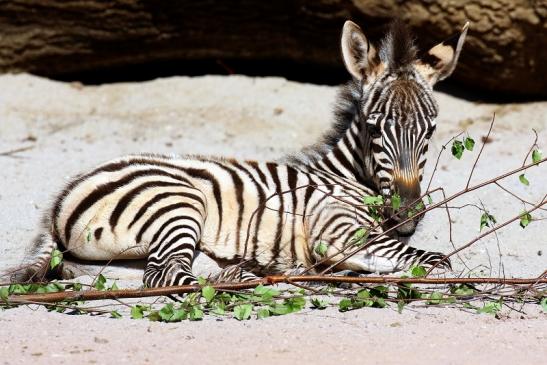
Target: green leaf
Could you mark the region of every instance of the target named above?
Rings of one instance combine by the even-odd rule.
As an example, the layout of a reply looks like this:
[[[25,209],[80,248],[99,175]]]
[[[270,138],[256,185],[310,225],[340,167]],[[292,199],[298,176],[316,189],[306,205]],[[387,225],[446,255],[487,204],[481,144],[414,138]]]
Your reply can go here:
[[[547,312],[547,297],[543,297],[540,303],[540,304],[544,312]]]
[[[391,202],[393,210],[397,211],[398,210],[399,210],[401,203],[401,199],[400,195],[396,194],[394,194],[391,198]]]
[[[428,194],[427,196],[428,202],[429,205],[433,204],[433,200],[431,196],[431,195]]]
[[[131,307],[131,318],[134,319],[142,319],[144,316],[143,309],[140,305],[136,305],[136,306]]]
[[[101,274],[98,276],[93,287],[98,290],[105,290],[106,288],[105,284],[106,282],[106,278]]]
[[[451,151],[453,156],[457,158],[457,159],[461,159],[464,150],[464,146],[462,142],[458,140],[455,140],[452,145]]]
[[[532,159],[533,163],[539,163],[542,159],[542,151],[538,149],[535,149],[532,153]]]
[[[169,322],[171,318],[173,315],[173,309],[174,311],[173,303],[168,303],[162,307],[158,313],[159,317],[164,321]]]
[[[482,308],[477,309],[477,313],[495,314],[501,310],[501,303],[499,302],[492,302],[490,303],[484,304]]]
[[[295,297],[289,298],[285,300],[285,304],[291,308],[291,312],[296,312],[301,310],[305,307],[306,303],[306,299],[302,296],[299,296]]]
[[[62,252],[57,249],[54,249],[52,252],[50,262],[50,269],[54,269],[55,268],[62,262],[63,256]]]
[[[427,304],[436,305],[440,304],[443,299],[443,294],[439,292],[434,292],[429,295],[429,299],[427,302]]]
[[[530,213],[526,212],[522,212],[520,216],[520,225],[523,229],[527,227],[530,223],[532,221],[532,217]]]
[[[5,302],[7,303],[9,294],[9,291],[7,287],[1,287],[0,290],[0,299]]]
[[[236,319],[241,320],[245,320],[249,319],[252,311],[252,305],[250,304],[242,304],[234,307],[234,315]]]
[[[418,211],[420,211],[424,209],[425,207],[424,203],[422,202],[424,201],[420,201],[416,204],[415,209]]]
[[[529,186],[530,184],[526,177],[525,178],[525,174],[521,174],[520,176],[519,174],[519,179],[522,184],[526,186]]]
[[[490,215],[488,212],[484,212],[481,216],[480,221],[480,230],[481,232],[484,227],[491,227],[497,222],[494,216]]]
[[[207,280],[204,278],[200,276],[197,279],[199,285],[202,286],[206,286],[207,284]]]
[[[322,257],[324,257],[328,249],[327,245],[325,243],[321,242],[319,242],[316,246],[314,252],[315,250],[315,253]]]
[[[410,273],[412,277],[424,277],[427,273],[427,271],[424,267],[420,266],[414,266],[410,269]]]
[[[269,302],[273,299],[272,298],[277,296],[281,293],[276,289],[272,287],[262,286],[264,285],[259,285],[254,289],[253,294],[258,297],[261,302]]]
[[[451,290],[452,293],[458,296],[470,296],[474,294],[475,292],[476,291],[472,288],[464,284],[462,284],[455,287]]]
[[[160,317],[159,311],[153,311],[149,313],[147,317],[150,321],[160,321],[161,319],[161,315]]]
[[[374,297],[382,298],[387,299],[388,297],[388,289],[386,286],[380,285],[378,286],[376,286],[370,289],[370,294]]]
[[[115,280],[109,289],[110,290],[119,290],[118,286],[117,285],[116,281]]]
[[[271,316],[270,310],[267,308],[260,308],[257,312],[257,318],[259,319],[263,319]]]
[[[204,315],[203,311],[202,310],[199,306],[193,306],[188,314],[188,318],[192,321],[195,321],[203,319]],[[182,319],[186,319],[186,312],[182,311],[183,310],[179,310],[174,312],[174,319],[178,321]]]
[[[466,148],[469,151],[473,151],[474,145],[475,145],[475,141],[470,137],[466,137],[464,141],[465,150]]]
[[[365,289],[362,289],[357,292],[357,298],[361,300],[365,307],[370,307],[374,306],[375,302],[374,298],[372,298],[372,297],[369,290]]]
[[[401,314],[403,310],[405,305],[405,301],[401,300],[400,299],[397,303],[397,309],[399,314]]]
[[[122,318],[122,316],[119,312],[114,310],[110,312],[111,318],[113,318],[117,319]]]
[[[311,298],[311,304],[313,308],[318,309],[324,309],[327,307],[328,303],[327,301],[319,298]]]
[[[382,205],[384,204],[384,200],[382,196],[380,195],[376,195],[378,196],[365,196],[363,199],[364,204],[368,206],[373,206]]]
[[[8,287],[9,294],[26,294],[28,291],[30,287],[30,285],[12,284]]]
[[[213,314],[220,315],[225,315],[225,311],[226,305],[222,302],[216,302],[212,304],[212,308],[211,311]]]
[[[342,298],[338,304],[339,309],[341,312],[348,311],[352,306],[352,302],[351,300],[347,298]]]
[[[280,304],[276,303],[276,304],[270,306],[269,309],[270,310],[272,314],[279,315],[283,315],[291,313],[292,311],[291,307],[285,304]]]
[[[384,298],[374,298],[374,302],[373,307],[380,308],[385,308],[387,306],[386,302]]]
[[[359,228],[354,234],[353,238],[352,239],[355,245],[359,246],[363,245],[366,241],[368,237],[369,232],[364,228]]]
[[[201,289],[202,295],[209,304],[213,299],[215,297],[216,291],[212,286],[208,285],[205,286]]]

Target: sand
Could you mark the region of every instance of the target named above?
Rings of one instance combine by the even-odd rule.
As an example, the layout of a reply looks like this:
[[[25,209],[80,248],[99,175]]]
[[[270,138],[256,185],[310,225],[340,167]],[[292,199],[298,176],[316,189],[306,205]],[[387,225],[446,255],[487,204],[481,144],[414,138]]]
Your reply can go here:
[[[0,76],[0,269],[17,264],[36,231],[42,211],[69,177],[100,162],[123,154],[139,152],[216,154],[241,158],[274,159],[314,142],[329,126],[336,88],[290,82],[280,78],[218,77],[174,77],[147,82],[91,86],[56,82],[24,74]],[[171,324],[153,323],[146,320],[112,319],[102,316],[76,316],[23,307],[0,312],[0,362],[11,364],[26,362],[40,363],[158,363],[164,360],[194,363],[277,363],[281,362],[330,363],[337,361],[380,364],[437,362],[446,363],[542,363],[547,355],[547,316],[539,306],[526,306],[522,314],[505,308],[499,319],[456,309],[426,308],[415,306],[400,314],[394,309],[366,309],[344,313],[335,310],[311,311],[259,321],[240,322],[230,319]],[[462,100],[439,92],[440,113],[424,180],[428,182],[433,165],[442,145],[452,136],[464,130],[478,142],[475,150],[458,161],[444,152],[432,186],[443,186],[448,195],[464,188],[479,147],[495,111],[496,115],[494,130],[471,181],[473,185],[520,165],[534,138],[531,128],[539,132],[539,144],[547,151],[547,102],[496,105]],[[519,277],[535,277],[547,268],[545,221],[537,221],[523,230],[515,223],[500,231],[498,236],[482,240],[460,255],[475,275]],[[491,186],[468,194],[453,205],[484,204],[500,223],[523,210],[523,204],[498,188]],[[421,248],[445,252],[453,250],[448,235],[446,213],[440,210],[428,214],[410,240],[411,244]],[[525,172],[531,186],[523,186],[515,175],[503,181],[504,186],[531,202],[537,202],[546,194],[547,176],[544,165]],[[452,211],[453,242],[459,247],[478,235],[480,212],[470,206]],[[129,285],[138,285],[140,270],[129,270],[121,273]],[[453,262],[456,273],[469,269],[456,257]]]

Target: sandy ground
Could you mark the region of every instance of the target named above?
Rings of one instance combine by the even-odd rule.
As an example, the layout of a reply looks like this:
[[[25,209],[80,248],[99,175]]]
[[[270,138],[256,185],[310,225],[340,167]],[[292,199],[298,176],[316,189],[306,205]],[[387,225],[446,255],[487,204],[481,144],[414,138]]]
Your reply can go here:
[[[59,83],[26,75],[3,75],[0,81],[0,269],[18,263],[38,225],[41,210],[46,208],[51,197],[70,176],[99,162],[127,153],[143,152],[216,154],[246,158],[268,159],[282,156],[316,140],[329,126],[336,88],[294,83],[279,78],[211,77],[162,79],[143,83],[83,87],[78,84]],[[547,354],[547,315],[537,306],[527,306],[523,314],[506,310],[500,320],[455,309],[421,308],[416,306],[399,314],[394,310],[369,309],[343,313],[331,309],[241,323],[231,319],[165,324],[134,320],[49,313],[42,309],[20,308],[0,312],[0,363],[154,363],[177,360],[193,363],[275,363],[293,361],[305,363],[330,363],[341,360],[350,363],[421,363],[425,362],[458,363],[543,363]],[[427,181],[441,145],[453,135],[465,130],[478,141],[486,134],[493,112],[497,116],[493,133],[472,179],[472,185],[520,165],[533,139],[532,128],[538,131],[540,144],[547,151],[547,102],[498,105],[465,101],[443,94],[437,94],[441,110],[426,175]],[[484,239],[465,252],[453,261],[456,273],[472,270],[475,275],[503,275],[511,277],[530,277],[539,275],[547,266],[547,238],[544,221],[538,221],[523,230],[516,223],[501,231],[496,238]],[[521,212],[523,205],[495,186],[473,192],[454,202],[457,207],[467,203],[484,204],[499,222]],[[447,252],[451,250],[446,213],[435,210],[426,216],[410,243],[421,248]],[[432,186],[443,186],[449,195],[464,187],[480,143],[459,162],[445,152]],[[504,180],[503,185],[532,203],[546,195],[547,173],[542,165],[526,172],[531,185],[525,188],[515,176]],[[453,242],[458,247],[478,235],[480,212],[468,207],[452,211]],[[123,273],[129,284],[138,284],[139,270]]]

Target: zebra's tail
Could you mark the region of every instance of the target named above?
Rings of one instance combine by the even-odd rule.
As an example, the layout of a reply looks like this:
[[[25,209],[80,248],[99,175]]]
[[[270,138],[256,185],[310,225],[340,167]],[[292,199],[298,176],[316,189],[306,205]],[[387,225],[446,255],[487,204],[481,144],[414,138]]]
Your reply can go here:
[[[57,244],[50,233],[46,231],[45,233],[41,233],[34,241],[31,247],[28,249],[24,259],[18,266],[0,272],[0,281],[4,282],[7,280],[12,283],[31,282],[37,282],[44,281],[49,272],[50,264],[54,250],[58,248]]]

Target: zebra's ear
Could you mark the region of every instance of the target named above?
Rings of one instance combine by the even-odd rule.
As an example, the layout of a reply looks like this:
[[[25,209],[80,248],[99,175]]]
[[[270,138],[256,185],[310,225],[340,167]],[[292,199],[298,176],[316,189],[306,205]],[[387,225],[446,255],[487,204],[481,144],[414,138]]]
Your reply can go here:
[[[375,52],[374,48],[369,43],[366,37],[359,26],[351,21],[346,21],[343,27],[341,42],[341,47],[343,59],[347,70],[354,78],[360,81],[364,79],[367,73],[367,69],[369,68],[369,56]]]
[[[469,25],[468,21],[463,27],[460,33],[456,34],[444,41],[431,48],[428,52],[421,56],[415,63],[417,69],[426,79],[433,86],[436,82],[444,79],[451,75],[455,68],[463,45],[466,37],[467,32]]]

